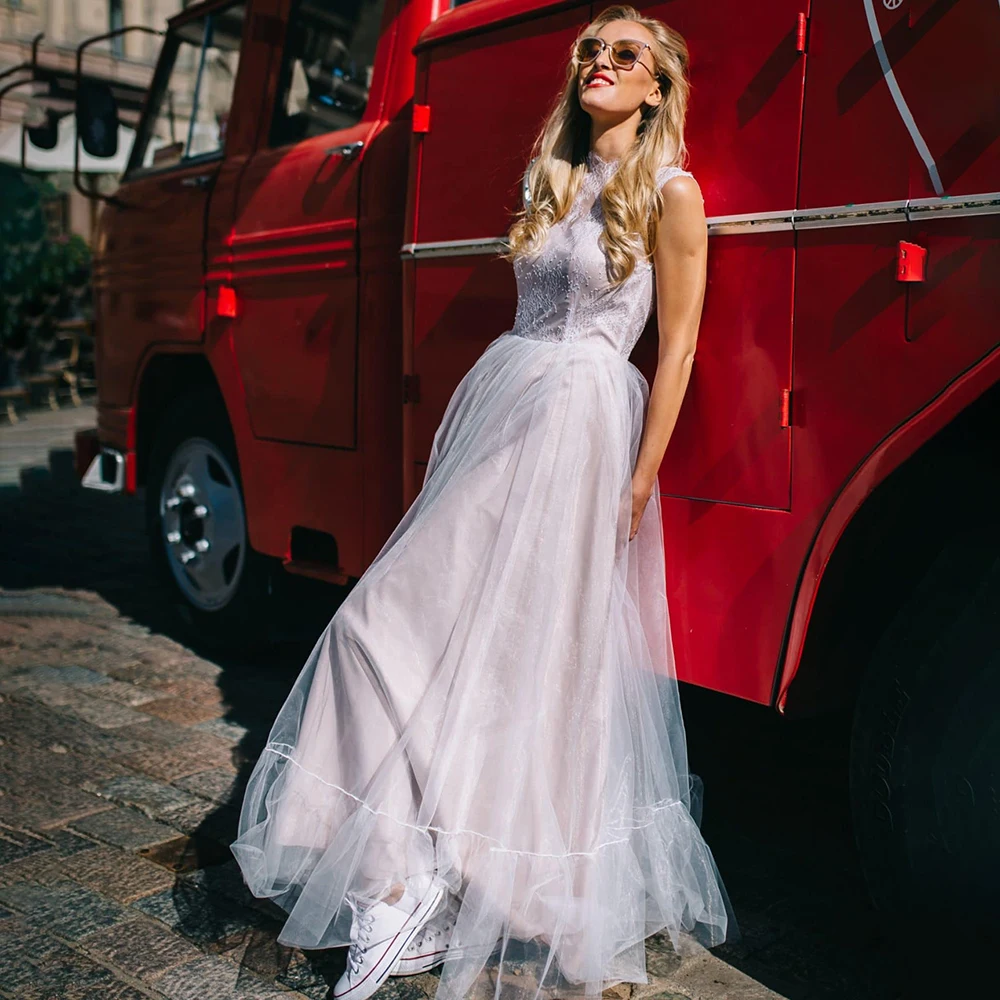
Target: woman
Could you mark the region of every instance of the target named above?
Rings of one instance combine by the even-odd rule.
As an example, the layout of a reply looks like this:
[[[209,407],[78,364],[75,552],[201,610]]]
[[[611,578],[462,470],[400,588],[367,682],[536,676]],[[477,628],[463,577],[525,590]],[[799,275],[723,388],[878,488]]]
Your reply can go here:
[[[365,1000],[387,977],[441,968],[436,997],[597,995],[617,981],[646,982],[644,938],[665,928],[678,950],[693,938],[712,946],[737,933],[713,857],[698,828],[697,778],[689,773],[669,631],[657,473],[688,381],[705,287],[706,226],[699,186],[676,162],[685,154],[682,130],[688,90],[686,45],[675,31],[625,5],[606,9],[574,44],[565,87],[535,144],[522,211],[508,234],[519,299],[513,328],[493,340],[456,389],[436,432],[422,491],[320,637],[279,716],[249,782],[234,851],[253,894],[272,898],[290,913],[278,941],[307,949],[350,944],[347,967],[332,995]],[[661,348],[653,389],[627,358],[653,310],[654,280]]]

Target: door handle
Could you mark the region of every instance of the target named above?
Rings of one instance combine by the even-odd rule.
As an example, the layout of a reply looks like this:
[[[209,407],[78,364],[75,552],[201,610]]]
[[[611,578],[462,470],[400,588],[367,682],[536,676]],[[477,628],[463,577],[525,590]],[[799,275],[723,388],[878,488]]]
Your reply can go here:
[[[364,144],[363,140],[353,141],[326,149],[326,156],[340,155],[347,159],[351,158],[363,148]]]
[[[180,181],[180,185],[184,187],[192,187],[202,189],[208,187],[211,182],[213,175],[209,174],[184,176]]]

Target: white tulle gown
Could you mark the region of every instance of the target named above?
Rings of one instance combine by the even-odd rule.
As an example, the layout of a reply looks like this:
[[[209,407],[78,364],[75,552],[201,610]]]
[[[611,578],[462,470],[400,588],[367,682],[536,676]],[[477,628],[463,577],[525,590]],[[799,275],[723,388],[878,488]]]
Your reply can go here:
[[[519,298],[513,328],[494,339],[457,386],[435,436],[422,491],[318,639],[277,719],[247,788],[233,850],[252,893],[274,900],[289,913],[278,942],[307,949],[347,946],[353,913],[345,894],[373,901],[413,872],[435,872],[447,882],[458,919],[436,990],[438,1000],[483,996],[530,998],[598,995],[615,981],[647,982],[644,938],[665,928],[678,951],[693,938],[710,947],[738,933],[716,864],[700,832],[700,780],[689,771],[669,629],[660,502],[655,490],[630,542],[631,478],[644,420],[649,385],[628,357],[653,309],[653,265],[641,260],[625,285],[611,290],[598,240],[603,223],[599,192],[618,164],[592,154],[572,212],[553,227],[541,250],[514,263]],[[659,182],[685,171],[665,166]]]

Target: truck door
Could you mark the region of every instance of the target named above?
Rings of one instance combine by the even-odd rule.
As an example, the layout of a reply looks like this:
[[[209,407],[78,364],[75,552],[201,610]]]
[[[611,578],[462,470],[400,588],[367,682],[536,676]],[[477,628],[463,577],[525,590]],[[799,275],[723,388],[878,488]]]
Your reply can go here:
[[[216,178],[227,152],[232,152],[230,111],[234,108],[246,10],[245,3],[221,3],[194,15],[181,15],[171,23],[153,81],[146,113],[135,143],[118,202],[105,210],[122,214],[112,227],[104,227],[114,239],[101,249],[101,266],[94,283],[104,325],[128,329],[129,335],[103,339],[100,373],[109,404],[125,405],[139,357],[152,343],[200,341],[204,330],[204,243],[206,220]],[[110,398],[117,390],[127,398]]]
[[[224,288],[219,306],[232,305],[233,338],[254,436],[258,438],[346,449],[357,448],[358,365],[359,213],[361,174],[371,142],[378,130],[385,72],[375,73],[376,52],[385,61],[387,36],[380,49],[385,0],[283,0],[284,44],[267,87],[260,146],[241,179],[234,226],[226,250],[209,262],[210,301]]]
[[[797,43],[803,0],[778,0],[765,4],[678,0],[642,9],[685,35],[691,54],[692,96],[686,131],[691,169],[703,189],[709,221],[732,219],[736,224],[711,226],[708,287],[699,349],[689,389],[659,475],[661,492],[673,496],[784,509],[790,506],[790,426],[783,418],[791,376],[792,297],[794,238],[790,223],[763,224],[771,214],[790,218],[796,199],[804,59]],[[576,33],[602,9],[600,4],[549,8],[484,29],[477,21],[476,4],[468,4],[429,28],[417,48],[419,63],[416,103],[429,106],[429,129],[420,138],[410,174],[418,205],[410,224],[408,271],[413,274],[412,335],[407,371],[420,393],[407,410],[412,486],[421,482],[433,435],[454,386],[488,342],[513,323],[515,291],[509,265],[493,256],[517,207],[528,149],[562,80],[565,61]],[[632,358],[650,381],[656,368],[656,311]]]

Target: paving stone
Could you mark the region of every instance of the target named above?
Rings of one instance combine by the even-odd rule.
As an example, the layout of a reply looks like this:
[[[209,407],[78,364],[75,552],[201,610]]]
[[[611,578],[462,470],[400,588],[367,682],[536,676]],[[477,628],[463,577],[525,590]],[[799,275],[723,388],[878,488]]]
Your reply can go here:
[[[13,823],[35,830],[43,831],[51,827],[63,826],[108,809],[108,803],[84,791],[53,783],[46,783],[44,790],[44,799],[37,798],[38,792],[33,795],[9,793],[0,796],[0,822]]]
[[[134,854],[124,852],[118,848],[101,846],[75,857],[64,869],[69,877],[123,904],[127,904],[170,888],[174,882],[174,875],[162,867]]]
[[[22,917],[13,917],[0,922],[0,987],[6,994],[13,994],[21,988],[29,986],[37,980],[38,964],[54,954],[65,949],[64,945],[47,935],[42,934],[30,921]]]
[[[53,848],[46,851],[30,855],[22,859],[0,866],[0,887],[12,886],[22,882],[34,882],[45,885],[65,880],[64,866],[65,860]]]
[[[274,977],[277,983],[306,996],[313,1000],[327,1000],[330,994],[332,983],[336,981],[336,976],[324,976],[316,967],[313,961],[302,959],[298,961],[293,960],[286,970]]]
[[[132,707],[115,702],[83,696],[65,707],[75,716],[101,729],[116,729],[126,726],[132,726],[144,721],[148,716]]]
[[[163,821],[187,834],[197,833],[220,842],[229,843],[236,837],[239,812],[233,807],[195,798],[193,803],[173,810],[165,811],[161,817]]]
[[[237,777],[232,770],[223,768],[214,768],[178,778],[174,784],[199,796],[221,804],[230,803],[236,789]]]
[[[134,809],[119,807],[84,818],[73,823],[74,828],[98,840],[131,850],[169,840],[177,835],[177,831],[148,817]]]
[[[213,739],[214,746],[184,744],[166,748],[153,748],[116,758],[122,763],[136,770],[155,777],[171,780],[214,767],[223,766],[231,762],[231,750],[219,741]],[[205,734],[205,739],[211,739]]]
[[[132,904],[134,910],[159,920],[191,941],[205,948],[232,947],[233,939],[247,933],[250,928],[272,926],[274,921],[256,909],[240,906],[223,896],[215,897],[179,880],[172,889],[149,897]]]
[[[222,692],[216,682],[216,678],[221,674],[221,670],[217,665],[204,663],[205,670],[199,672],[209,676],[196,676],[189,672],[196,665],[189,661],[183,671],[175,671],[158,681],[157,687],[162,696],[167,695],[199,704],[223,704],[225,700]]]
[[[414,981],[425,977],[402,977],[398,978],[389,978],[379,989],[379,1000],[425,1000],[430,994],[422,988],[422,984]],[[491,986],[490,993],[494,991]]]
[[[187,742],[191,735],[189,731],[161,719],[148,715],[145,720],[139,724],[121,729],[118,733],[134,741],[134,746],[131,752],[137,752],[152,747],[161,748],[181,745]]]
[[[0,867],[9,863],[20,860],[36,852],[51,850],[51,845],[42,838],[8,828],[0,832]]]
[[[93,931],[120,922],[126,911],[116,903],[83,886],[69,880],[48,886],[24,883],[0,889],[0,903],[16,911],[26,914],[31,920],[44,925],[56,935],[73,940]]]
[[[15,792],[44,793],[44,788],[53,783],[60,783],[86,791],[93,791],[92,783],[99,783],[128,772],[124,766],[100,755],[83,753],[58,742],[52,742],[42,748],[31,744],[0,748],[0,786]]]
[[[127,971],[130,975],[142,980],[154,980],[176,966],[195,960],[203,955],[198,948],[173,931],[154,921],[138,917],[109,929],[92,933],[81,940],[81,945],[87,952]]]
[[[30,616],[43,615],[60,617],[78,615],[89,616],[95,612],[92,604],[67,595],[53,593],[49,590],[41,591],[26,591],[0,590],[0,616]]]
[[[124,729],[115,731],[102,730],[70,715],[54,713],[43,706],[27,702],[0,705],[0,731],[10,734],[11,745],[31,745],[42,747],[59,744],[80,752],[107,755],[127,754],[142,748],[144,743],[129,738]]]
[[[109,680],[105,675],[93,670],[81,666],[60,664],[53,666],[37,666],[27,671],[28,678],[33,682],[39,685],[50,684],[83,685],[88,686],[106,684]]]
[[[80,697],[79,689],[71,685],[50,683],[34,685],[29,688],[19,688],[15,691],[21,698],[26,698],[51,708],[64,708],[78,701]]]
[[[80,852],[93,849],[96,845],[93,841],[79,835],[68,829],[50,829],[43,834],[44,839],[51,842],[57,852],[61,855],[67,857],[72,856]]]
[[[181,726],[189,726],[219,717],[227,711],[226,707],[218,702],[200,703],[176,697],[167,697],[148,702],[143,707],[144,712]]]
[[[39,966],[32,982],[17,993],[18,1000],[110,1000],[148,1000],[148,995],[118,978],[110,971],[79,952],[66,949]]]
[[[223,863],[202,868],[184,875],[183,879],[190,885],[195,886],[211,895],[218,894],[246,906],[256,906],[259,901],[252,895],[243,878],[241,870],[234,858]]]
[[[237,744],[247,735],[248,731],[247,727],[223,718],[218,718],[199,723],[192,728],[200,731],[209,733],[232,744]]]
[[[46,932],[44,928],[25,916],[15,914],[0,922],[0,969],[5,968],[8,961],[21,952],[26,953],[36,962],[42,962],[52,955],[62,951],[65,946]]]
[[[158,980],[156,989],[172,1000],[201,1000],[205,997],[230,997],[234,995],[240,970],[233,964],[215,956],[202,956],[169,972]]]
[[[162,781],[142,776],[132,775],[125,775],[104,783],[97,788],[97,794],[120,804],[134,806],[154,818],[158,818],[162,814],[168,811],[199,804],[199,800],[196,796]]]
[[[203,1000],[206,996],[231,998],[231,1000],[294,1000],[299,995],[262,980],[250,972],[222,958],[214,956],[204,956],[185,965],[173,969],[156,982],[156,989],[172,1000]]]
[[[148,689],[137,684],[105,677],[106,683],[89,691],[93,697],[108,700],[135,707],[154,700],[160,697],[160,692]]]

